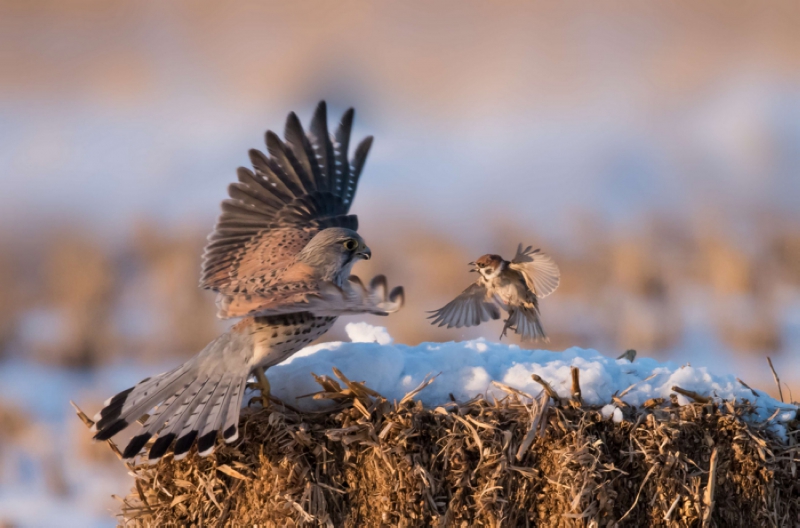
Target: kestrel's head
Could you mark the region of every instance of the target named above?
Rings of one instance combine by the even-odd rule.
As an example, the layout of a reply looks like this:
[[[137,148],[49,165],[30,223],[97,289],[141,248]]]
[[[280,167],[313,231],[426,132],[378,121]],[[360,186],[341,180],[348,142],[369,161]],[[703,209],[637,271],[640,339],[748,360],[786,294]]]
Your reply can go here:
[[[369,260],[371,256],[371,251],[359,234],[349,229],[336,227],[324,229],[315,235],[298,255],[297,259],[315,268],[319,276],[326,280],[342,280],[348,277],[353,264],[360,259]]]
[[[482,256],[473,263],[469,263],[476,267],[472,270],[479,272],[485,279],[491,279],[497,276],[504,268],[504,262],[505,262],[501,256],[492,254],[487,254]]]

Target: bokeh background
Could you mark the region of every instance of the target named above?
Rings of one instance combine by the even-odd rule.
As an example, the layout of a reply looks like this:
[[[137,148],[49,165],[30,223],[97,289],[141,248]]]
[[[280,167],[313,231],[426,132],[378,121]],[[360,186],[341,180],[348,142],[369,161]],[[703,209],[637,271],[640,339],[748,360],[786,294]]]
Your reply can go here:
[[[408,304],[400,314],[380,320],[399,343],[498,337],[500,322],[463,332],[427,326],[423,311],[437,308],[470,283],[467,262],[488,251],[510,256],[520,240],[553,253],[563,272],[561,288],[541,305],[551,348],[594,347],[612,356],[634,347],[641,355],[707,367],[778,395],[765,356],[772,356],[787,399],[800,400],[800,30],[800,4],[793,1],[494,3],[479,1],[402,2],[24,1],[0,1],[0,525],[109,526],[116,504],[109,494],[125,495],[131,482],[105,445],[94,445],[67,403],[72,398],[92,415],[106,397],[197,352],[226,325],[214,319],[213,295],[197,289],[201,249],[237,166],[247,164],[247,149],[262,146],[266,128],[282,131],[286,114],[294,109],[307,124],[317,100],[326,99],[334,123],[349,105],[357,108],[354,136],[376,136],[354,207],[375,259],[356,268],[361,276],[381,272],[406,287]],[[344,336],[339,325],[326,339]]]

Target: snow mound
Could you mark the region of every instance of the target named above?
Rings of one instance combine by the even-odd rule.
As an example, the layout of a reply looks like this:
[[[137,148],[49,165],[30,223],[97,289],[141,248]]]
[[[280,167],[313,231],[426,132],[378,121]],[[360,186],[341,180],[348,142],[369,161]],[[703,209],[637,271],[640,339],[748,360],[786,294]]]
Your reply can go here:
[[[438,375],[437,380],[417,396],[425,405],[432,406],[448,402],[450,393],[461,402],[480,394],[504,396],[491,382],[497,381],[536,396],[542,388],[530,376],[536,374],[550,383],[561,397],[571,397],[571,366],[579,367],[582,398],[589,405],[605,405],[602,411],[607,418],[619,421],[622,414],[611,405],[611,396],[635,385],[621,399],[629,404],[639,406],[649,399],[657,397],[669,398],[674,386],[724,400],[747,399],[757,408],[755,419],[765,420],[781,409],[773,419],[777,422],[793,420],[797,414],[797,406],[783,403],[760,391],[751,392],[731,376],[716,376],[705,367],[681,366],[648,358],[638,358],[632,363],[625,359],[609,358],[594,350],[574,347],[561,352],[522,349],[518,346],[487,342],[482,339],[462,342],[424,343],[417,346],[395,345],[385,328],[372,326],[362,322],[348,324],[345,329],[352,342],[330,342],[308,347],[284,362],[269,369],[267,373],[274,395],[292,405],[305,410],[324,407],[328,402],[298,397],[321,390],[310,373],[331,375],[334,365],[352,380],[361,381],[390,400],[399,399],[419,385],[427,375]],[[678,394],[681,405],[690,401]]]
[[[386,345],[391,344],[393,340],[385,328],[373,326],[363,322],[357,323],[350,323],[346,325],[345,330],[348,336],[353,343],[377,343],[381,345]]]

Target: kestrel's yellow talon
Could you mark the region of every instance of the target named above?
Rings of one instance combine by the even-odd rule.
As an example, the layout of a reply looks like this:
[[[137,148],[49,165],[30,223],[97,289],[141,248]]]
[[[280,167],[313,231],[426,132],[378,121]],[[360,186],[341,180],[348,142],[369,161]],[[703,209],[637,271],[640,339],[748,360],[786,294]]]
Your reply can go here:
[[[270,404],[270,400],[271,388],[269,381],[265,375],[264,368],[258,367],[255,372],[258,384],[261,392],[262,406],[263,408],[267,408]]]

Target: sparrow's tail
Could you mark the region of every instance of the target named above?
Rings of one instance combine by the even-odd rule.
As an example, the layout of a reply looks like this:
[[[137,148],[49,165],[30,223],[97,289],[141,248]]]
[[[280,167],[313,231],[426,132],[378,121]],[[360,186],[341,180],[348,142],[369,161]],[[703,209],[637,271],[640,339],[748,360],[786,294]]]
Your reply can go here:
[[[507,329],[512,328],[516,333],[520,335],[523,341],[539,339],[546,341],[548,340],[542,327],[538,308],[535,306],[519,306],[512,308],[509,312],[509,316],[505,323],[501,337],[505,334]]]
[[[213,452],[219,430],[227,443],[238,439],[238,421],[243,394],[250,371],[249,361],[253,353],[252,337],[238,332],[234,328],[214,340],[199,354],[173,370],[145,380],[107,400],[95,419],[93,430],[97,440],[109,439],[139,419],[145,417],[142,431],[131,439],[123,451],[123,458],[130,459],[136,456],[154,435],[159,434],[148,453],[148,460],[156,460],[163,456],[174,442],[174,453],[177,460],[186,455],[197,438],[199,455],[203,456]]]

